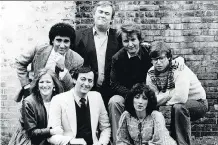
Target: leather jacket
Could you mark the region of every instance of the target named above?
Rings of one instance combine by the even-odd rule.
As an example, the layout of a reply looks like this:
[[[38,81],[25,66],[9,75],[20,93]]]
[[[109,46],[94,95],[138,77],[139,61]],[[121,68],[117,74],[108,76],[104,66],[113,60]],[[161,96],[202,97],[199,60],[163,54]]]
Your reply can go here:
[[[22,101],[22,105],[21,116],[22,114],[20,121],[21,125],[26,132],[28,136],[31,140],[32,145],[38,145],[43,143],[41,142],[47,142],[47,140],[46,139],[51,136],[50,132],[50,128],[47,128],[47,122],[48,124],[47,117],[47,113],[43,102],[41,98],[32,94],[26,98]]]

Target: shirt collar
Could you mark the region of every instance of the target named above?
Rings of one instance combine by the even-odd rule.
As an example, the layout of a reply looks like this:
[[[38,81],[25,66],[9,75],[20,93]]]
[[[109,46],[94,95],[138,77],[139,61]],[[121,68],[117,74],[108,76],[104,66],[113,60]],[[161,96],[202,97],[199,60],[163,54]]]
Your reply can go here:
[[[138,53],[136,55],[132,56],[128,53],[128,50],[127,53],[129,59],[133,57],[138,56],[140,60],[142,57],[142,53],[141,48],[140,46]]]
[[[80,99],[82,98],[80,97],[77,95],[76,96],[75,89],[74,87],[73,92],[74,98],[76,102],[80,107],[81,104]],[[86,100],[85,104],[87,104],[88,95],[87,97],[87,95],[84,97]]]
[[[98,35],[97,30],[96,31],[95,27],[93,27],[93,33],[94,37],[96,35]],[[106,32],[107,36],[109,35],[109,31],[110,27]]]

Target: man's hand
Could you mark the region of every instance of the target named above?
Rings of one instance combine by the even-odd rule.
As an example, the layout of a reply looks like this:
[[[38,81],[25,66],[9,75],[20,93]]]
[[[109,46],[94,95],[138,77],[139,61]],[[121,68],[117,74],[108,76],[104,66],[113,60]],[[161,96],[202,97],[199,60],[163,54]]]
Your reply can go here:
[[[185,63],[184,62],[184,58],[182,57],[177,57],[179,58],[174,58],[176,59],[172,60],[172,65],[178,66],[178,70],[180,71],[184,70]]]
[[[56,60],[56,67],[58,67],[62,72],[64,70],[65,66],[65,59],[63,55],[57,54],[55,55],[57,55]]]
[[[171,100],[168,98],[162,98],[158,101],[157,106],[161,106],[166,104],[168,100]]]
[[[53,128],[55,129],[50,129],[50,134],[53,135],[59,134],[63,134],[63,130],[60,128]]]
[[[165,105],[171,98],[169,95],[169,92],[168,91],[164,93],[160,92],[157,96],[157,106]]]

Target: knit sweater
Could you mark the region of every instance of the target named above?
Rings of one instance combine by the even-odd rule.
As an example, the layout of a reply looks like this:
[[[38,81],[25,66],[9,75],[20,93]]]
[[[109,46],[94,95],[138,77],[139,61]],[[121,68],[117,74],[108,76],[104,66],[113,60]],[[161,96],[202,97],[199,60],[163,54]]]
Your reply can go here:
[[[178,103],[186,103],[187,100],[193,100],[206,99],[206,93],[200,82],[195,74],[186,66],[185,65],[184,70],[180,71],[178,69],[174,71],[174,78],[175,88],[171,89],[167,89],[167,91],[165,92],[158,91],[157,86],[153,83],[149,74],[150,71],[154,70],[154,67],[150,68],[149,72],[148,72],[146,81],[147,85],[149,85],[151,89],[155,91],[155,93],[157,96],[157,100],[159,100],[162,98],[166,97],[170,97],[171,99],[165,104],[168,105],[172,105]]]

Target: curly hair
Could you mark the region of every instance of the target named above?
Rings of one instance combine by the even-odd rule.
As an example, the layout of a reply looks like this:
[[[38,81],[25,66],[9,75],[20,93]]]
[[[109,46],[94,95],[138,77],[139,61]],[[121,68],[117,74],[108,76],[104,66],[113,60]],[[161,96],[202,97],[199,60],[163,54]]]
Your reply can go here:
[[[48,74],[50,75],[53,81],[55,88],[55,89],[52,94],[52,96],[54,96],[60,93],[64,92],[63,86],[62,85],[60,81],[59,81],[57,76],[56,73],[49,69],[43,68],[44,69],[40,69],[38,72],[38,75],[35,77],[34,78],[32,82],[31,83],[31,88],[30,88],[33,95],[37,96],[38,97],[39,97],[41,96],[39,90],[39,85],[38,87],[39,81],[42,77],[43,75]],[[38,98],[40,99],[42,98]]]
[[[65,23],[58,23],[54,25],[53,25],[50,30],[49,33],[50,45],[53,45],[53,40],[54,40],[56,36],[67,37],[71,38],[70,39],[71,45],[70,44],[70,49],[73,49],[75,44],[75,40],[76,36],[74,28],[69,24]]]
[[[132,116],[136,118],[137,118],[135,109],[133,104],[133,100],[136,95],[144,93],[145,95],[148,99],[148,103],[146,109],[146,114],[149,115],[153,112],[151,111],[157,110],[157,99],[155,94],[154,91],[153,91],[144,83],[138,83],[134,85],[131,89],[129,93],[127,94],[125,102],[125,110],[129,112],[131,116]]]

